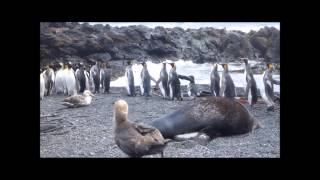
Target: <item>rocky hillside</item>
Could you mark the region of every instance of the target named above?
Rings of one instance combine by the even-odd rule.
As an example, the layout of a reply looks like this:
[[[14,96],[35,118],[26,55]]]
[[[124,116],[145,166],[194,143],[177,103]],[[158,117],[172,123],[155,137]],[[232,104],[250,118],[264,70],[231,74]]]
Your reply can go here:
[[[181,59],[191,60],[197,63],[219,61],[218,54],[223,60],[230,61],[238,60],[239,57],[246,57],[253,58],[262,57],[273,62],[280,62],[280,31],[272,27],[265,27],[257,32],[253,31],[246,33],[239,31],[227,31],[223,29],[205,28],[195,29],[169,28],[157,27],[153,29],[142,25],[125,27],[112,27],[108,25],[90,25],[87,23],[82,24],[70,22],[64,23],[40,23],[40,50],[41,64],[58,60],[75,62],[82,61],[87,61],[90,59],[100,59],[104,61],[112,60],[124,60],[133,59],[142,60],[149,59],[156,61],[166,58],[174,60]]]

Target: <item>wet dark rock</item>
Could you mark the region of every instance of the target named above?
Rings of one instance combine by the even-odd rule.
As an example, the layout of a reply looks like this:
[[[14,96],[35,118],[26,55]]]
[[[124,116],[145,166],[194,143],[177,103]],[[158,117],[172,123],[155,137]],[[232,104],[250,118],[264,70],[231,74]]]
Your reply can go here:
[[[114,27],[99,24],[93,25],[86,23],[81,24],[72,22],[60,22],[50,23],[44,22],[40,24],[40,51],[41,63],[44,64],[45,60],[54,61],[57,59],[63,59],[67,56],[77,56],[80,58],[85,59],[91,56],[113,61],[134,59],[140,60],[149,59],[154,61],[158,61],[166,58],[174,60],[180,59],[191,60],[196,63],[211,62],[220,61],[218,54],[225,61],[237,61],[241,57],[255,58],[261,57],[272,62],[280,62],[280,31],[271,27],[266,27],[261,29],[257,32],[253,31],[246,33],[239,31],[226,31],[225,29],[203,28],[197,29],[167,28],[160,27],[150,28],[141,25],[124,27]]]

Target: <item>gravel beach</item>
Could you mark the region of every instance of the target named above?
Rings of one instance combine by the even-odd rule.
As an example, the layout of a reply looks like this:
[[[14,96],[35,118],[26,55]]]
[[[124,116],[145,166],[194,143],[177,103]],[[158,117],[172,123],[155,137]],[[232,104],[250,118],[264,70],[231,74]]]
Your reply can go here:
[[[118,99],[123,99],[127,101],[129,106],[129,120],[148,124],[153,120],[171,112],[188,103],[190,101],[172,101],[164,100],[160,97],[156,95],[146,98],[139,95],[135,97],[130,97],[126,96],[124,88],[111,87],[111,94],[96,94],[91,105],[86,107],[76,108],[66,108],[61,103],[64,97],[58,95],[46,96],[40,103],[40,127],[41,131],[40,136],[40,157],[69,157],[92,158],[124,158],[129,157],[118,148],[113,139],[113,102]],[[260,158],[267,157],[276,158],[280,157],[280,104],[276,104],[274,112],[267,112],[265,103],[259,98],[258,102],[255,106],[252,112],[253,116],[264,126],[248,134],[243,135],[217,138],[205,144],[195,140],[190,140],[179,142],[170,142],[164,152],[164,156],[168,158],[222,158],[255,157]],[[147,158],[159,158],[159,155],[151,155],[143,157]],[[243,104],[248,108],[248,104]]]

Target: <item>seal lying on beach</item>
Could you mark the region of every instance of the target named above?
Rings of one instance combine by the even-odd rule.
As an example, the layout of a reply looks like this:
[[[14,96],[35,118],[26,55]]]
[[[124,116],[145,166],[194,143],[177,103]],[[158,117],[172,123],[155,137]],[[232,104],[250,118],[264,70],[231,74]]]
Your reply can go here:
[[[141,157],[145,155],[158,154],[160,153],[163,158],[163,151],[166,145],[167,141],[163,137],[160,132],[160,131],[153,127],[145,125],[132,122],[128,120],[128,105],[126,101],[122,100],[117,100],[114,104],[115,132],[114,130],[115,135],[114,139],[118,147],[125,153],[131,157]]]
[[[168,138],[173,139],[176,135],[195,132],[199,132],[208,135],[211,139],[220,136],[243,134],[250,132],[254,129],[259,128],[259,123],[255,120],[244,106],[238,102],[232,99],[220,97],[211,97],[207,97],[199,98],[185,105],[179,109],[161,118],[154,120],[151,125],[158,129],[160,131],[164,138]]]

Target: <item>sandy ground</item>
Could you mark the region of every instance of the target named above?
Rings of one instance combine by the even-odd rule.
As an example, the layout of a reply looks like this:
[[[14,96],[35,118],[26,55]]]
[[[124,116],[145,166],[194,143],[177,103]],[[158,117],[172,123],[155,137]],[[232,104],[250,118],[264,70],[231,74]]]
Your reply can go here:
[[[129,105],[129,119],[133,121],[149,124],[153,119],[160,117],[177,109],[189,101],[172,101],[164,100],[160,97],[155,95],[149,98],[139,96],[133,97],[126,96],[123,88],[111,88],[112,94],[97,94],[90,106],[79,108],[67,109],[61,103],[64,97],[56,95],[45,97],[40,103],[40,108],[41,116],[48,115],[55,115],[51,117],[44,117],[40,118],[40,126],[42,130],[40,136],[40,157],[78,157],[91,158],[95,157],[102,158],[118,158],[129,157],[118,148],[113,139],[113,102],[118,99],[123,99],[127,101]],[[181,142],[170,142],[164,152],[165,157],[170,158],[176,157],[181,158],[212,158],[221,157],[225,158],[240,157],[280,157],[280,105],[277,104],[274,112],[266,112],[266,105],[260,98],[252,112],[254,115],[264,127],[245,135],[216,138],[205,145],[194,140],[189,140]],[[144,156],[147,157],[161,157],[158,155]],[[43,130],[48,127],[56,127],[53,129]],[[248,104],[244,105],[248,108]]]

